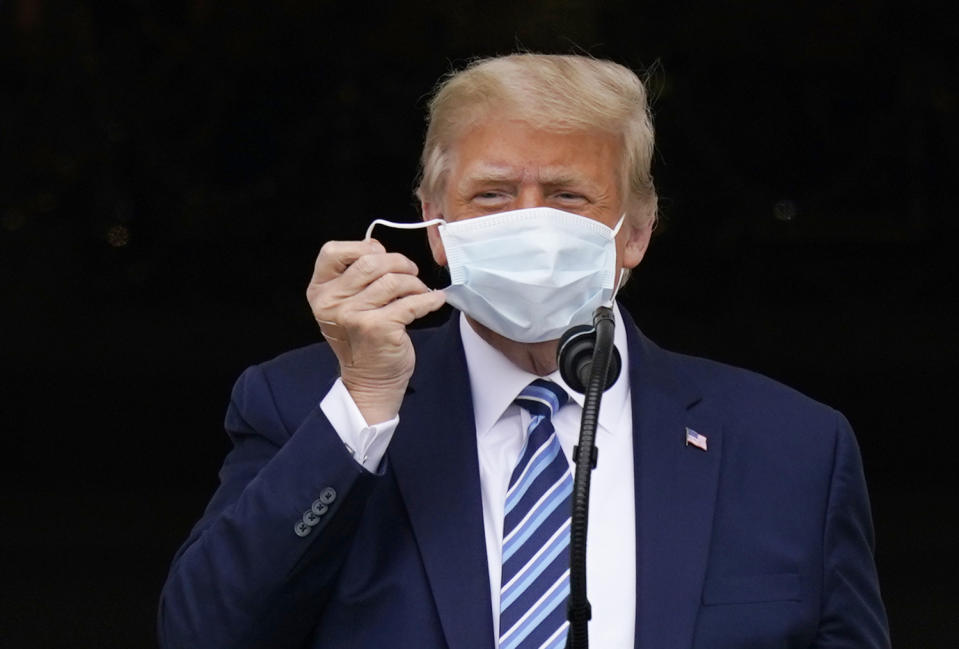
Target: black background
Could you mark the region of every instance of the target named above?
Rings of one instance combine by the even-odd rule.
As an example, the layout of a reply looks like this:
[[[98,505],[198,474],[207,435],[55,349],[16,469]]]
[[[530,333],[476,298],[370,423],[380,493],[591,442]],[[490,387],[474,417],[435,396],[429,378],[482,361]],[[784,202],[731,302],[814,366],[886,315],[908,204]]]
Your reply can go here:
[[[0,363],[3,442],[0,641],[4,647],[152,647],[157,598],[170,558],[207,503],[227,444],[221,423],[233,381],[246,366],[318,338],[303,294],[318,247],[329,238],[359,238],[371,218],[417,219],[412,193],[427,94],[440,75],[476,56],[514,51],[585,52],[649,72],[658,137],[655,168],[663,221],[647,257],[622,296],[644,331],[664,346],[759,370],[843,411],[858,433],[872,496],[881,580],[895,646],[954,647],[957,632],[955,475],[956,295],[957,48],[959,29],[945,7],[891,2],[716,2],[707,4],[555,1],[370,3],[350,2],[76,2],[0,1]],[[419,262],[428,284],[442,286],[421,235],[384,234],[380,237]]]

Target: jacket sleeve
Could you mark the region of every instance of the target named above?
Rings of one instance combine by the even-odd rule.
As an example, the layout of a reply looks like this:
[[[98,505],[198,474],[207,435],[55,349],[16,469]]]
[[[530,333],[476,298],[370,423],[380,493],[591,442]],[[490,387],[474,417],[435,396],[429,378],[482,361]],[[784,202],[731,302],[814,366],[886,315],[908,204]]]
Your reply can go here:
[[[225,421],[233,446],[220,469],[220,483],[204,514],[174,557],[161,595],[158,616],[158,638],[161,649],[267,647],[278,649],[301,646],[322,612],[338,570],[345,557],[360,514],[377,478],[354,461],[317,404],[293,431],[284,423],[264,371],[256,365],[244,372],[235,385]]]
[[[833,469],[824,529],[824,565],[822,611],[816,647],[827,649],[888,649],[890,645],[887,619],[881,596],[874,556],[874,538],[869,499],[858,445],[847,421],[839,414]]]

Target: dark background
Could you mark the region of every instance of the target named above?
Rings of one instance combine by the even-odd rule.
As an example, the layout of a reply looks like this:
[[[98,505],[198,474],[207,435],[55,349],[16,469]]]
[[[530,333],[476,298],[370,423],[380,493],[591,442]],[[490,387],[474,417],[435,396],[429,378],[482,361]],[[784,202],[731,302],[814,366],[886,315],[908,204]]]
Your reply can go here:
[[[858,433],[872,496],[881,580],[895,646],[952,647],[957,635],[955,472],[956,317],[956,175],[959,146],[958,28],[944,7],[894,2],[731,1],[706,4],[572,1],[364,3],[360,2],[69,2],[0,0],[0,430],[5,449],[0,494],[0,643],[5,647],[152,647],[156,602],[169,560],[210,497],[227,443],[221,423],[233,381],[246,366],[319,338],[303,295],[319,245],[329,238],[359,238],[371,218],[417,219],[412,194],[427,95],[438,77],[472,57],[513,51],[586,52],[648,71],[659,139],[654,169],[661,197],[662,228],[623,298],[646,332],[666,347],[756,369],[844,411]],[[443,286],[428,258],[423,236],[382,233],[382,239],[419,261],[429,284]]]

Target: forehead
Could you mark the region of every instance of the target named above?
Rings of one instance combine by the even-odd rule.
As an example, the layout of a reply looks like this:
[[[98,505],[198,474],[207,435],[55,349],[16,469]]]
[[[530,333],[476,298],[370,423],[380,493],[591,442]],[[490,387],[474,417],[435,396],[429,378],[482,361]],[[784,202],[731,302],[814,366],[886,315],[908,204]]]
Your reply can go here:
[[[594,181],[614,182],[620,180],[623,158],[621,137],[598,129],[561,130],[538,127],[522,120],[501,116],[494,116],[480,120],[464,130],[453,142],[449,152],[451,180],[462,181],[473,179],[500,180],[515,180],[519,177],[536,181],[554,183],[577,178],[588,178]]]

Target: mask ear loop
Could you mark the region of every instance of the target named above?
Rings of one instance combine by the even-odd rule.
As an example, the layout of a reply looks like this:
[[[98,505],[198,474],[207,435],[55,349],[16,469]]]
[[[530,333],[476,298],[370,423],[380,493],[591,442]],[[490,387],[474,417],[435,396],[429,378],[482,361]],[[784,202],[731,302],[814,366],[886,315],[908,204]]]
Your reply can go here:
[[[379,218],[373,220],[367,228],[364,240],[370,239],[374,227],[379,224],[399,229],[418,229],[428,227],[437,224],[445,224],[446,220],[439,218],[431,219],[431,220],[413,223],[399,222],[395,222]]]
[[[626,212],[624,212],[615,226],[612,230],[611,237],[615,238],[620,230],[625,221],[626,216]]]
[[[611,294],[609,301],[605,306],[611,309],[613,308],[617,294],[624,282],[624,278],[628,276],[628,273],[626,269],[620,269],[615,287]],[[615,238],[620,230],[625,221],[626,216],[626,212],[624,212],[615,226],[612,231],[612,237],[615,247]]]
[[[623,280],[627,275],[626,269],[621,269],[619,273],[618,279],[613,291],[612,292],[609,300],[605,306],[609,308],[613,308],[617,294],[623,284]]]

